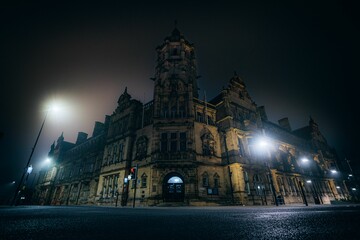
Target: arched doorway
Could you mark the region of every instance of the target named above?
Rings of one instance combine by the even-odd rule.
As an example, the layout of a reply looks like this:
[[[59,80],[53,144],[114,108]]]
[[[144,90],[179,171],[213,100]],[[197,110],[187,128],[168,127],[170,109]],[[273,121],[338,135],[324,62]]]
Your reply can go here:
[[[164,179],[163,184],[163,193],[164,201],[169,202],[183,202],[184,200],[184,182],[182,176],[176,173],[172,173],[167,175]]]

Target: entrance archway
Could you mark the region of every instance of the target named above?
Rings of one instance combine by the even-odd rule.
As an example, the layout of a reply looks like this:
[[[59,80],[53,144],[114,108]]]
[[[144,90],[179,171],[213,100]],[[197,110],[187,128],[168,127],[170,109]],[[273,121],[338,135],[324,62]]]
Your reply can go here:
[[[184,200],[184,181],[182,177],[182,176],[176,173],[172,173],[167,175],[164,179],[163,184],[163,196],[165,201],[168,202],[183,202]]]

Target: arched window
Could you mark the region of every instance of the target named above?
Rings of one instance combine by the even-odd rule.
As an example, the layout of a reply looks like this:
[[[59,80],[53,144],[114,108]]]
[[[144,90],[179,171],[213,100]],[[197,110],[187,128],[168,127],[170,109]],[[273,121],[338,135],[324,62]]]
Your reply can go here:
[[[209,177],[207,172],[204,172],[202,175],[202,186],[204,187],[208,187],[209,185]]]

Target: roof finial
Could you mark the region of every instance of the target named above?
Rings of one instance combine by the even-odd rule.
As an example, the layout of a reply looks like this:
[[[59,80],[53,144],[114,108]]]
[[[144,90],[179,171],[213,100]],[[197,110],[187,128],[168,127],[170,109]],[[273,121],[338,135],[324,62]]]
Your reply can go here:
[[[174,22],[174,27],[177,28],[177,19],[175,19]]]
[[[127,87],[126,85],[124,93],[127,93]]]
[[[238,76],[236,70],[234,70],[234,76]]]

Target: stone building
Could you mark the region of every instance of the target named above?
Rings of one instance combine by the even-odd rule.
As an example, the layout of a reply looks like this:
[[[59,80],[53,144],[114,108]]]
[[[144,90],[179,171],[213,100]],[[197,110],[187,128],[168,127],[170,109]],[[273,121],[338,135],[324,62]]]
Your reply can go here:
[[[157,62],[154,79],[154,96],[152,101],[144,103],[132,98],[126,88],[119,98],[117,107],[111,116],[107,116],[100,132],[89,139],[81,132],[76,144],[68,144],[60,138],[57,145],[53,145],[49,154],[57,159],[54,167],[46,173],[46,177],[38,184],[39,196],[46,196],[47,201],[38,201],[45,204],[90,204],[114,206],[149,206],[169,204],[179,204],[199,206],[236,204],[241,205],[269,205],[273,204],[312,203],[327,204],[332,200],[346,198],[348,193],[342,183],[336,181],[337,157],[333,148],[329,147],[316,122],[310,118],[309,125],[297,130],[292,130],[288,118],[282,119],[276,124],[268,120],[264,106],[257,106],[248,93],[245,83],[236,73],[229,81],[228,87],[223,89],[217,96],[208,101],[199,99],[197,80],[198,79],[194,46],[175,28],[157,49]],[[128,178],[136,168],[136,180]]]
[[[54,205],[62,205],[95,204],[95,198],[105,143],[107,128],[106,120],[105,123],[96,122],[94,128],[92,137],[88,138],[88,134],[79,131],[76,143],[72,143],[64,141],[63,133],[58,139],[57,142],[52,144],[48,155],[49,161],[43,170],[39,174],[38,182],[36,186],[36,193],[34,197],[34,202],[39,204]]]

